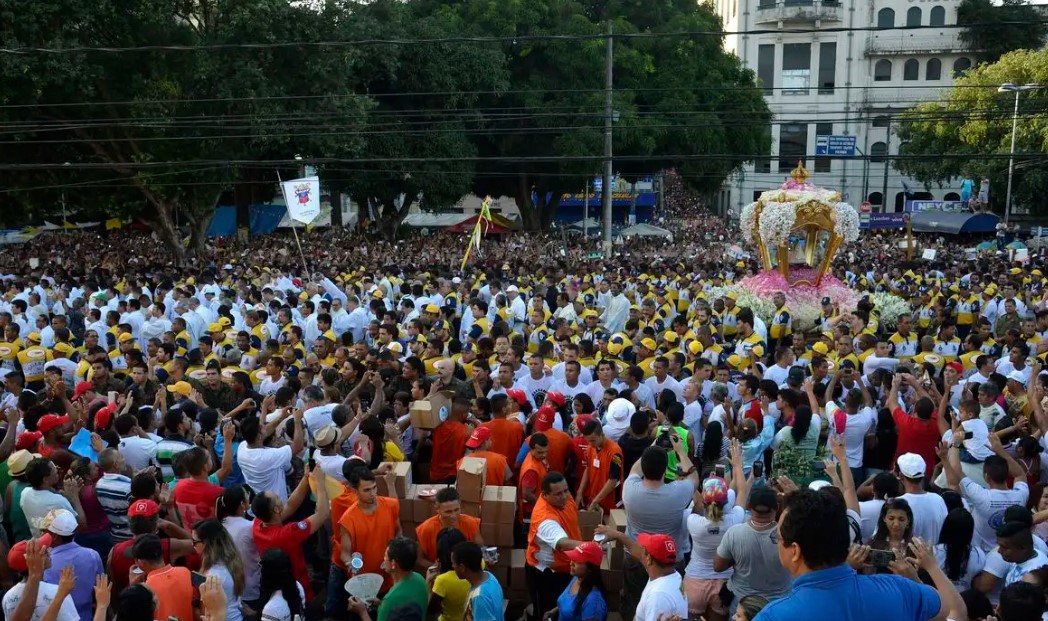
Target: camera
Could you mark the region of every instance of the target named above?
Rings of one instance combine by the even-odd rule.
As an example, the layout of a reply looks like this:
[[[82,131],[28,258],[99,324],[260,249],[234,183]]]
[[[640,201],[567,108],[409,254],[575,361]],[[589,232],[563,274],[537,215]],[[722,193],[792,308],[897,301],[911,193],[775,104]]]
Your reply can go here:
[[[673,450],[673,444],[670,435],[672,430],[670,426],[666,425],[661,425],[655,443],[655,445],[665,450]]]

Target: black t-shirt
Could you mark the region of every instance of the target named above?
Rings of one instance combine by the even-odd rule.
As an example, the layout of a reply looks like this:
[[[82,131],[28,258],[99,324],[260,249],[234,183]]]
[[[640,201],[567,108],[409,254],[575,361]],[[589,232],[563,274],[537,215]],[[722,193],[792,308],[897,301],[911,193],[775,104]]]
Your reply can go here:
[[[618,442],[623,454],[623,475],[627,477],[635,462],[639,459],[646,448],[652,444],[653,438],[647,436],[638,438],[628,432],[620,438]]]

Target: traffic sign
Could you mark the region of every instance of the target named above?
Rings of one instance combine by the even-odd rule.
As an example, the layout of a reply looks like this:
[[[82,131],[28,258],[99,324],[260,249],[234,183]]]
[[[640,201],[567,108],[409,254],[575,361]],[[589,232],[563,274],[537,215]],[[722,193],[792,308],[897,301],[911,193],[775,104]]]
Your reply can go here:
[[[818,156],[833,156],[854,157],[856,149],[856,137],[849,135],[822,135],[816,137],[816,149],[815,154]]]

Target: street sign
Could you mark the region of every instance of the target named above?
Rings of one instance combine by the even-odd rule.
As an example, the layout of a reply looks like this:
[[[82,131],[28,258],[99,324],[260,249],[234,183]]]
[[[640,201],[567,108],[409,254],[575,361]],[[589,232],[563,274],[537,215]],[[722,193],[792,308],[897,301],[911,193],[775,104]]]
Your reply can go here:
[[[595,252],[591,252],[586,255],[586,260],[595,260],[604,258],[604,253],[600,251]]]
[[[856,151],[856,137],[849,135],[822,135],[816,137],[816,146],[815,155],[820,156],[830,156],[853,157]]]

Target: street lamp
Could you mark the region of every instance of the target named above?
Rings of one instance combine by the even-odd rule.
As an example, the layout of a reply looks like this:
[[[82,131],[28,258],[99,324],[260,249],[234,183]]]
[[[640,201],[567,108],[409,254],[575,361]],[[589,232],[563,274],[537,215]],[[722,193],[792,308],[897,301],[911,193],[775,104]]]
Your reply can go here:
[[[1004,220],[1006,226],[1008,226],[1011,207],[1012,185],[1014,166],[1015,147],[1017,127],[1017,118],[1020,92],[1044,88],[1039,84],[1023,84],[1019,85],[1012,83],[1004,83],[998,89],[998,93],[1009,92],[1015,92],[1015,97],[1013,115],[1013,124],[1012,129],[1008,176],[1006,195],[1005,217]]]

